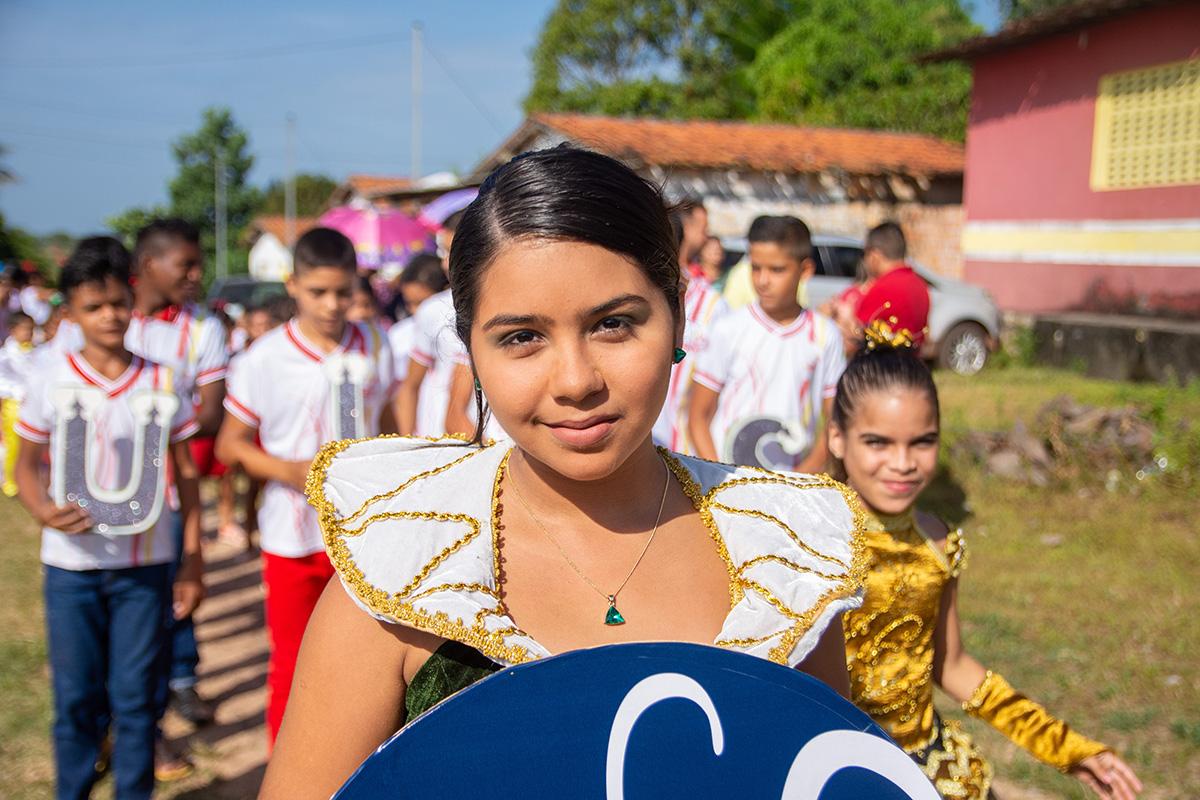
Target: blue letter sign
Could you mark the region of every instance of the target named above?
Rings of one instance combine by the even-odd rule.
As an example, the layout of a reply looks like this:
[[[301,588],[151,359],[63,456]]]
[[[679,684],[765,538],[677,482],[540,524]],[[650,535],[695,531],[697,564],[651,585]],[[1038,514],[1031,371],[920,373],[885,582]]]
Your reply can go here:
[[[699,645],[646,643],[611,646],[574,652],[503,670],[462,691],[411,722],[367,760],[336,795],[336,800],[376,800],[383,798],[563,797],[620,800],[696,797],[777,798],[784,800],[938,800],[937,792],[915,763],[864,714],[816,679],[749,655]]]

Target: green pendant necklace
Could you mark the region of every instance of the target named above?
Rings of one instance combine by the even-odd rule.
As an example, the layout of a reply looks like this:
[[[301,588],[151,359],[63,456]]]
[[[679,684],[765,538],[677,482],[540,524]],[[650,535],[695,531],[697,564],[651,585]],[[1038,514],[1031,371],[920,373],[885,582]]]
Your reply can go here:
[[[642,551],[624,580],[614,593],[609,594],[600,589],[578,566],[569,556],[555,538],[536,516],[524,498],[510,470],[509,475],[510,482],[518,499],[529,516],[560,553],[563,558],[582,580],[608,602],[608,608],[604,618],[604,625],[623,625],[626,620],[617,607],[617,597],[629,581],[647,553],[656,535],[661,519],[670,482],[670,474],[669,469],[664,461],[665,478],[663,491],[658,512],[653,529]]]

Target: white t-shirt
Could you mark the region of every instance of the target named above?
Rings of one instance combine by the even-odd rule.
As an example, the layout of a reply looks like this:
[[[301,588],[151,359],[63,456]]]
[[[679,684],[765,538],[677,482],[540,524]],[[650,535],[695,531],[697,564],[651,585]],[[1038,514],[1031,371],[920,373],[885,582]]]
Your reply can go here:
[[[846,365],[841,337],[833,321],[806,309],[790,324],[782,326],[770,319],[757,302],[726,315],[712,327],[709,345],[696,365],[693,381],[720,394],[717,410],[710,428],[721,461],[789,470],[812,448],[820,425],[823,401],[834,396],[838,380]]]
[[[177,391],[190,397],[198,387],[225,379],[229,353],[224,327],[219,320],[194,304],[189,304],[167,319],[133,314],[125,336],[125,346],[132,352],[148,360],[170,368],[174,371]],[[82,334],[76,324],[64,319],[50,344],[67,352],[78,352],[83,346]]]
[[[392,356],[387,343],[376,327],[361,323],[348,323],[340,346],[326,355],[304,337],[294,319],[262,336],[245,351],[228,380],[225,410],[258,431],[262,449],[273,457],[293,461],[312,459],[321,445],[333,440],[377,436],[380,413],[393,395]],[[276,481],[266,482],[258,514],[262,551],[294,559],[324,550],[316,513],[301,492]]]
[[[155,457],[153,441],[142,438],[149,416],[148,401],[155,400],[158,410],[173,407],[168,437],[170,443],[186,439],[197,431],[193,404],[174,388],[170,369],[135,356],[127,370],[115,380],[105,379],[81,355],[59,351],[46,354],[32,380],[15,429],[27,441],[51,445],[52,487],[62,478],[66,501],[77,501],[97,519],[106,518],[101,509],[127,504],[130,508],[148,509],[146,519],[155,521],[145,532],[129,534],[97,533],[70,535],[43,527],[41,557],[44,564],[70,570],[115,569],[168,562],[176,556],[170,516],[165,514],[166,478],[166,452]],[[87,496],[71,483],[69,466],[75,457],[86,459],[79,470],[87,475]],[[73,432],[76,402],[87,408],[87,428]],[[146,480],[135,488],[133,479]]]
[[[221,321],[194,304],[189,304],[167,319],[133,314],[124,341],[131,352],[169,367],[175,372],[178,389],[182,393],[193,394],[199,387],[225,379],[229,356],[226,333]]]
[[[691,277],[684,298],[685,322],[683,348],[688,354],[685,360],[672,368],[671,378],[664,406],[654,426],[652,434],[655,443],[673,451],[691,455],[695,454],[687,433],[687,407],[690,397],[690,386],[697,362],[708,347],[712,325],[730,312],[728,306],[722,298],[704,279]]]
[[[455,332],[455,313],[450,291],[446,290],[425,300],[418,308],[414,316],[415,327],[410,358],[427,369],[419,393],[415,434],[419,436],[440,436],[445,434],[445,418],[455,366],[465,354],[465,348]]]
[[[416,320],[414,316],[409,316],[393,324],[388,330],[387,334],[394,361],[394,377],[399,382],[407,378],[409,360],[413,346],[416,332]]]
[[[21,400],[24,396],[35,366],[34,349],[31,345],[25,347],[9,336],[0,350],[0,398]]]

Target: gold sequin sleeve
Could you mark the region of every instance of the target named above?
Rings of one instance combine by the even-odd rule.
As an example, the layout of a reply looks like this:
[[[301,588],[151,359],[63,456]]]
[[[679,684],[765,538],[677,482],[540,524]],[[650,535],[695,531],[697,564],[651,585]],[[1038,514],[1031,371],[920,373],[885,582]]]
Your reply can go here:
[[[949,533],[946,540],[945,549],[949,570],[950,578],[957,578],[967,566],[967,547],[964,535],[960,529]]]
[[[962,704],[964,711],[986,722],[1040,760],[1065,772],[1085,759],[1111,749],[1101,743],[1089,739],[1071,730],[1067,724],[1048,713],[1045,708],[1013,689],[1001,675],[988,671],[984,679],[968,701]]]

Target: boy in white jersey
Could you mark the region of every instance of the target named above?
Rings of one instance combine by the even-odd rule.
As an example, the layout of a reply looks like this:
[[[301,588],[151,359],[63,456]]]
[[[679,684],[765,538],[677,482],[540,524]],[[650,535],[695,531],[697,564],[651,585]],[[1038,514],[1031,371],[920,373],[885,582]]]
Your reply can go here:
[[[204,270],[199,230],[185,220],[170,218],[154,220],[138,231],[134,253],[132,284],[134,297],[133,313],[125,339],[126,348],[137,355],[172,369],[178,392],[194,400],[199,431],[189,444],[200,478],[219,477],[221,467],[213,460],[213,438],[221,421],[225,375],[229,356],[224,328],[220,321],[195,303]],[[214,709],[196,693],[199,653],[191,617],[173,623],[168,689],[163,692],[180,715],[194,724],[212,722]],[[160,778],[179,772],[160,762]],[[175,536],[182,535],[177,522]]]
[[[401,435],[440,436],[447,432],[446,415],[459,352],[462,348],[454,329],[455,314],[450,289],[446,288],[425,300],[415,312],[412,345],[407,373],[398,398],[397,422]],[[455,228],[462,215],[460,209],[447,217],[438,232],[438,242],[443,272],[447,270],[449,249],[452,243]]]
[[[62,269],[60,280],[70,318],[82,333],[82,350],[49,353],[31,382],[19,417],[18,432],[24,440],[15,470],[21,501],[43,526],[42,541],[46,618],[55,707],[54,734],[58,797],[87,797],[98,777],[95,766],[111,720],[114,746],[111,758],[118,798],[150,798],[154,783],[154,760],[159,684],[168,639],[166,619],[189,616],[202,598],[198,488],[186,440],[197,429],[192,403],[173,390],[171,370],[132,354],[123,344],[131,312],[128,254],[114,238],[97,237],[83,241]],[[174,602],[169,568],[177,553],[165,507],[167,460],[173,469],[184,521],[184,558],[174,581]],[[49,487],[41,469],[48,455],[50,466]]]
[[[798,286],[814,272],[810,232],[798,218],[785,217],[758,217],[749,229],[749,255],[757,301],[728,315],[713,326],[709,348],[697,359],[689,409],[689,429],[698,455],[710,459],[777,470],[811,472],[823,469],[827,458],[824,427],[845,361],[839,332],[832,321],[800,306],[796,299]]]
[[[217,439],[217,455],[230,466],[241,465],[250,476],[266,481],[258,516],[266,594],[266,620],[271,647],[268,669],[267,727],[272,744],[283,717],[302,636],[308,619],[333,571],[325,552],[316,514],[303,495],[310,463],[320,446],[332,440],[367,437],[394,430],[392,359],[387,343],[374,325],[346,322],[357,267],[353,244],[341,233],[322,227],[305,232],[294,248],[294,271],[286,286],[297,307],[296,318],[264,335],[239,359],[224,402],[228,413]]]

